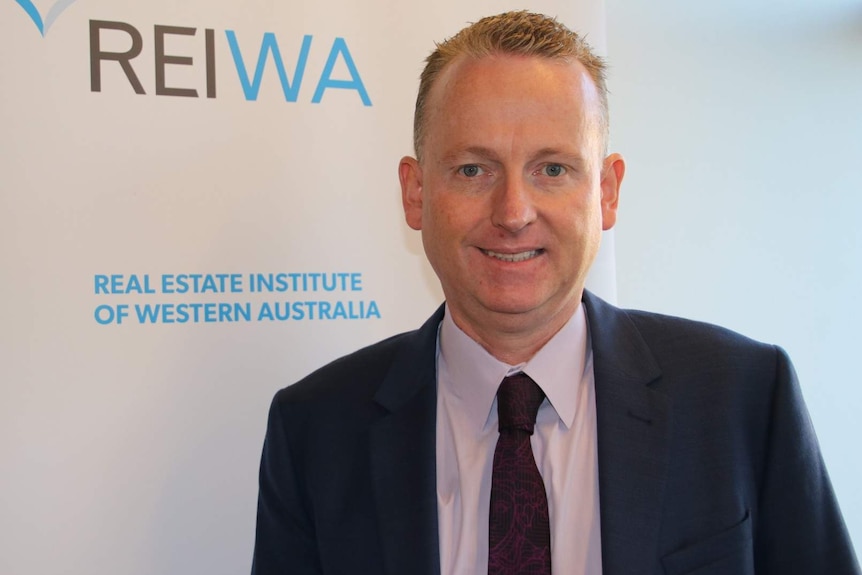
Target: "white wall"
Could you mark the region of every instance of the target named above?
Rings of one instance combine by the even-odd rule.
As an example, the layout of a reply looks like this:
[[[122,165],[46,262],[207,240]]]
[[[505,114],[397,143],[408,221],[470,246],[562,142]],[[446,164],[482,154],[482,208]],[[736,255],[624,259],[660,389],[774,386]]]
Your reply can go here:
[[[862,71],[862,4],[854,0],[813,0],[689,2],[678,0],[607,0],[613,147],[627,156],[628,166],[616,236],[619,304],[711,321],[785,347],[793,357],[832,478],[857,550],[862,548],[862,463],[859,456],[860,427],[857,416],[862,403],[859,369],[862,279]]]

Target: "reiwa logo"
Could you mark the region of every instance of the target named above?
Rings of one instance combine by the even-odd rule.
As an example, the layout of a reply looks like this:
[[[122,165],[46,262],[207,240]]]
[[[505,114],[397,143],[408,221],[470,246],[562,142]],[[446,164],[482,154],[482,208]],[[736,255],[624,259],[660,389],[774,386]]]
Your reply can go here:
[[[29,16],[43,37],[45,36],[52,25],[63,12],[67,8],[77,0],[57,0],[48,10],[44,17],[33,3],[29,0],[15,0]]]
[[[220,36],[215,29],[203,28],[203,57],[166,51],[167,38],[171,36],[196,37],[199,29],[194,27],[157,24],[153,26],[153,63],[144,65],[140,60],[146,41],[139,28],[127,22],[89,20],[89,34],[90,85],[92,92],[102,92],[102,70],[104,66],[118,66],[135,94],[146,95],[148,91],[136,71],[136,67],[155,65],[155,86],[148,90],[158,96],[188,97],[199,98],[199,89],[210,99],[217,97],[216,48]],[[235,30],[225,30],[222,37],[232,58],[239,84],[246,100],[257,101],[264,76],[276,75],[286,102],[298,102],[310,53],[318,49],[313,36],[306,34],[300,39],[289,39],[295,47],[298,43],[299,53],[291,70],[285,63],[277,34],[265,31],[257,44],[246,38],[241,42]],[[312,105],[321,103],[326,91],[331,89],[355,91],[364,106],[373,106],[345,38],[336,37],[332,41],[324,64],[310,99]],[[56,19],[77,0],[56,0],[43,15],[31,0],[14,0],[30,18],[44,38]],[[203,68],[205,83],[200,87],[167,85],[167,69],[177,66]],[[112,51],[103,47],[103,33],[127,36],[130,47],[124,51]],[[252,59],[256,51],[257,61]]]

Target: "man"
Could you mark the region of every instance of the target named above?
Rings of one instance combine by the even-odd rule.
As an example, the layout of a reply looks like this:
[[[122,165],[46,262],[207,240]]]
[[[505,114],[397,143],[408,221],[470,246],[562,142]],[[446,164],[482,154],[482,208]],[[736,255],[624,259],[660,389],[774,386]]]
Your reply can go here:
[[[414,121],[416,158],[402,158],[399,168],[406,222],[421,232],[427,256],[441,282],[447,303],[417,331],[397,336],[338,360],[278,393],[272,404],[261,466],[257,535],[252,572],[259,575],[321,573],[400,574],[554,573],[558,575],[749,574],[859,573],[790,364],[782,351],[713,326],[613,307],[584,290],[585,278],[598,249],[602,231],[614,226],[624,163],[619,154],[606,155],[608,120],[603,66],[580,38],[552,19],[519,11],[483,19],[437,47],[423,72]],[[512,429],[511,411],[526,415]]]

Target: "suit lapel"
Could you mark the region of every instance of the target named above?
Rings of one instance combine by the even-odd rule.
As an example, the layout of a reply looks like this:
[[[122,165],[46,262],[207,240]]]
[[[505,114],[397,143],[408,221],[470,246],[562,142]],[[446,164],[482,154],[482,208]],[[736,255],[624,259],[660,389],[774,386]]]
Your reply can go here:
[[[391,368],[375,396],[375,400],[386,412],[372,427],[369,441],[372,479],[384,564],[388,575],[416,574],[421,575],[439,575],[439,569],[436,484],[436,352],[437,330],[444,311],[442,306],[419,330],[411,335],[394,360]]]
[[[626,313],[585,292],[584,296],[592,345],[596,388],[598,451],[603,574],[608,575],[635,575],[652,573],[659,530],[666,475],[671,427],[670,399],[653,389],[648,385],[660,377],[661,372],[641,335]]]

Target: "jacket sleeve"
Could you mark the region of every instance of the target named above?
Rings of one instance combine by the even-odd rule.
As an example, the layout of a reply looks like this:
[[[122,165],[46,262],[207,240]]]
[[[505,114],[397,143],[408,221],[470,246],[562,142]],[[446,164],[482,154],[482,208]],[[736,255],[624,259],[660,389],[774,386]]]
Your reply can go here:
[[[808,575],[818,573],[834,575],[860,575],[860,569],[832,488],[792,364],[783,350],[776,348],[776,373],[772,395],[765,467],[759,491],[757,518],[755,526],[755,570],[758,575]]]
[[[302,496],[301,482],[292,455],[277,394],[270,408],[260,467],[256,535],[251,573],[255,575],[318,575],[322,573],[313,523],[309,507],[311,503]]]

